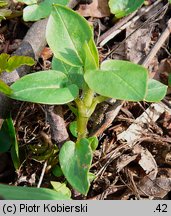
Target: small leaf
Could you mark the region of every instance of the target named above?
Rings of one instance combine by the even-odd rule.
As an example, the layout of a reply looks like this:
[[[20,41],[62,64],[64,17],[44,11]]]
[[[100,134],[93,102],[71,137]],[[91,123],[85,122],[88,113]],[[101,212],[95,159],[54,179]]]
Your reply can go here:
[[[70,123],[69,128],[70,131],[73,136],[77,138],[78,134],[77,129],[77,121],[74,121]]]
[[[10,57],[8,61],[8,65],[5,70],[8,72],[11,72],[17,68],[23,65],[27,65],[31,66],[35,64],[35,62],[33,58],[25,56],[13,56],[11,57]]]
[[[99,67],[99,57],[97,49],[93,39],[91,39],[88,43],[86,40],[83,46],[83,48],[85,52],[85,56],[84,69],[87,70],[98,69]]]
[[[163,84],[158,81],[153,79],[149,79],[148,84],[147,95],[145,97],[145,101],[150,102],[158,102],[162,100],[165,96],[167,91],[167,86]]]
[[[171,74],[169,74],[168,82],[168,86],[171,87]]]
[[[61,72],[57,71],[49,70],[50,71],[35,72],[37,73],[30,74],[25,76],[18,80],[13,84],[11,86],[13,93],[13,94],[9,96],[14,99],[25,101],[36,102],[34,103],[53,104],[64,104],[70,102],[76,98],[78,96],[79,90],[77,86],[72,84],[70,85],[68,80],[65,74]]]
[[[12,11],[8,9],[7,9],[3,8],[5,9],[0,9],[0,19],[5,19],[5,17],[7,17],[11,15]]]
[[[76,67],[69,65],[62,61],[54,57],[53,56],[52,63],[52,69],[55,70],[60,71],[66,74],[68,78],[71,82],[72,84],[76,84],[81,90],[83,88],[84,82],[83,71],[82,67]]]
[[[13,91],[12,90],[6,83],[1,80],[0,81],[0,92],[1,92],[6,95],[11,95]]]
[[[135,11],[144,3],[144,0],[109,0],[109,6],[112,13],[115,14],[116,17],[119,18],[126,16]]]
[[[68,0],[44,0],[37,4],[34,4],[30,5],[25,8],[24,9],[23,17],[24,21],[35,21],[48,17],[50,14],[52,9],[52,5],[55,4],[68,5],[66,4],[70,1]]]
[[[90,146],[93,152],[94,151],[95,151],[98,146],[99,143],[97,137],[93,136],[95,137],[90,137],[88,138],[90,145]]]
[[[77,13],[70,9],[66,7],[59,5],[54,5],[50,16],[48,22],[46,29],[46,39],[56,58],[67,63],[67,64],[79,67],[79,66],[83,66],[83,65],[85,61],[85,55],[84,51],[82,47],[85,42],[89,42],[92,38],[93,36],[92,31],[86,20]]]
[[[50,182],[53,187],[53,188],[56,192],[60,192],[61,193],[65,196],[69,197],[70,199],[71,195],[71,192],[69,188],[67,187],[65,183],[55,182],[56,181],[52,181]]]
[[[15,127],[14,129],[13,121],[11,117],[10,117],[6,120],[8,125],[8,130],[10,137],[11,142],[11,146],[10,153],[11,151],[11,156],[15,169],[18,170],[20,166],[19,152],[19,148],[16,136]]]
[[[44,188],[23,187],[17,186],[11,186],[0,184],[0,196],[7,200],[70,200],[70,197],[67,196],[69,195],[65,195],[60,192],[57,192],[53,190]]]
[[[147,81],[148,75],[147,71],[144,67],[126,61],[116,60],[108,60],[104,62],[103,62],[101,66],[101,70],[91,70],[86,72],[84,76],[85,80],[90,88],[96,92],[97,93],[106,97],[108,97],[122,100],[135,101],[140,101],[144,99],[146,93],[147,85]]]
[[[16,170],[18,169],[20,165],[19,154],[18,143],[16,137],[15,129],[13,125],[13,122],[11,117],[10,117],[6,119],[5,119],[3,123],[2,127],[0,131],[0,152],[6,152],[10,150],[13,163]]]
[[[52,171],[53,175],[57,177],[61,177],[63,174],[63,173],[59,165],[56,165],[53,169]]]
[[[11,140],[10,135],[8,129],[8,125],[7,120],[4,120],[3,124],[0,131],[0,152],[6,152],[10,149],[11,145]]]
[[[88,175],[90,167],[92,160],[92,152],[87,139],[81,139],[80,141],[75,144],[75,143],[71,141],[65,142],[60,151],[59,155],[59,159],[61,167],[62,170],[67,180],[71,185],[71,186],[79,192],[86,195],[89,189],[89,184],[90,186]]]
[[[31,66],[35,64],[35,62],[33,58],[25,56],[15,56],[9,57],[11,56],[5,53],[2,53],[0,56],[0,73],[4,71],[9,72],[11,72],[17,68],[23,65],[27,65]]]
[[[90,183],[96,178],[96,175],[90,172],[89,171],[88,176]]]
[[[7,0],[1,0],[0,3],[0,7],[3,7],[8,5],[8,4]]]
[[[15,0],[18,2],[25,3],[27,5],[35,4],[40,0]]]
[[[5,71],[6,67],[7,69],[8,64],[8,60],[10,57],[11,56],[5,53],[1,53],[3,54],[0,54],[0,73],[4,71]]]

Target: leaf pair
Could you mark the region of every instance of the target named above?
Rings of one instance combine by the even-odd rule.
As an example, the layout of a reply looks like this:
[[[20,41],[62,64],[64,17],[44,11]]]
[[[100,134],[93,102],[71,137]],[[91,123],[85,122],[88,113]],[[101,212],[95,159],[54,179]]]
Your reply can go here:
[[[150,102],[159,101],[164,97],[166,93],[167,87],[161,83],[155,80],[151,79],[148,80],[148,75],[147,70],[143,67],[126,61],[116,60],[108,60],[103,62],[101,66],[101,70],[91,70],[86,73],[84,77],[86,81],[90,88],[94,90],[98,94],[111,98],[130,101],[146,101]]]
[[[167,87],[156,81],[152,80],[148,80],[147,70],[141,66],[129,62],[112,60],[106,61],[101,65],[101,69],[97,69],[98,56],[97,51],[94,45],[92,31],[86,21],[76,13],[65,7],[57,5],[59,6],[54,6],[53,10],[48,22],[46,34],[47,40],[55,56],[52,62],[52,67],[55,71],[38,72],[38,73],[29,75],[21,79],[11,86],[14,92],[14,93],[11,97],[15,99],[24,100],[40,103],[51,104],[61,104],[67,103],[75,99],[78,95],[78,88],[82,90],[85,83],[97,93],[110,98],[114,98],[122,100],[137,101],[141,101],[145,100],[151,102],[160,100],[164,97]],[[64,85],[64,80],[67,82]]]
[[[17,68],[23,65],[27,65],[31,66],[35,64],[35,60],[34,62],[33,58],[25,56],[11,56],[10,58],[10,55],[5,53],[2,53],[0,56],[0,73],[4,72],[2,71],[11,72]]]
[[[54,6],[52,11],[47,25],[46,34],[47,41],[53,52],[55,57],[69,65],[79,67],[84,67],[84,69],[93,68],[98,68],[99,63],[98,54],[93,38],[93,34],[92,30],[85,19],[79,15],[75,12],[65,7],[58,5]]]
[[[18,0],[16,1],[21,2],[27,4],[28,6],[24,8],[23,15],[23,19],[26,21],[35,21],[48,17],[50,14],[52,9],[52,5],[55,4],[68,5],[66,4],[70,1],[68,0],[45,0],[41,1],[35,0]]]

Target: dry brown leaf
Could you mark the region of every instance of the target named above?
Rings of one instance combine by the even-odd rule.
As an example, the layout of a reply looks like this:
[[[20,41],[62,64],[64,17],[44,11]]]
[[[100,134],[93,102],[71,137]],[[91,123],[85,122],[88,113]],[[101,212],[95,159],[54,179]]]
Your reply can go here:
[[[43,60],[46,60],[52,57],[53,54],[51,49],[47,47],[45,47],[41,53],[41,56]]]
[[[144,149],[142,146],[138,145],[136,145],[133,150],[133,152],[137,154],[139,153],[141,157],[138,163],[142,167],[146,174],[153,173],[153,176],[151,176],[151,179],[155,179],[158,172],[157,164],[151,153],[147,150],[149,149]]]
[[[116,166],[117,170],[117,172],[119,172],[126,166],[137,158],[138,154],[133,155],[129,155],[123,154],[125,155],[122,155],[118,158]]]
[[[144,195],[151,196],[157,198],[162,198],[167,195],[167,194],[171,189],[171,169],[167,168],[160,168],[158,174],[157,178],[154,180],[152,180],[150,175],[146,176],[140,180],[137,186],[141,194],[142,192]]]
[[[93,0],[93,2],[92,3],[88,5],[89,4],[81,4],[77,12],[83,16],[86,17],[90,17],[88,16],[93,17],[100,18],[108,16],[110,16],[110,10],[108,4],[108,0]]]
[[[171,58],[168,58],[164,59],[160,62],[158,72],[159,76],[158,80],[167,85],[168,85],[168,77],[170,73],[171,75]],[[168,94],[170,94],[171,92],[171,87],[168,87],[167,95]]]

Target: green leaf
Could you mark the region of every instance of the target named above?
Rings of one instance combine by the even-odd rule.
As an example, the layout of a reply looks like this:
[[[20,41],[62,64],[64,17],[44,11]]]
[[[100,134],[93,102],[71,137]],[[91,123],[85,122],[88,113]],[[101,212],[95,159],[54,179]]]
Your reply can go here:
[[[26,56],[13,56],[11,57],[10,57],[8,61],[8,65],[5,70],[8,72],[11,72],[17,68],[23,65],[26,65],[31,66],[35,64],[35,62],[33,58]]]
[[[20,165],[19,154],[18,143],[16,137],[15,129],[13,125],[13,122],[11,117],[10,117],[6,119],[5,119],[3,123],[2,127],[0,131],[0,152],[6,152],[10,150],[13,163],[16,170],[18,169]]]
[[[50,14],[52,9],[52,5],[55,4],[68,5],[66,4],[70,1],[68,0],[44,0],[37,4],[33,4],[26,7],[23,12],[23,17],[24,21],[36,21],[41,19],[44,18],[48,17]]]
[[[171,74],[169,74],[168,81],[168,86],[171,87]]]
[[[28,5],[35,4],[40,0],[15,0],[18,2],[24,3]]]
[[[0,81],[0,92],[1,92],[6,95],[8,95],[12,94],[12,90],[6,83],[1,80]]]
[[[71,82],[71,83],[75,84],[81,89],[83,88],[84,82],[83,71],[82,67],[76,67],[69,65],[62,61],[54,57],[53,56],[52,63],[52,69],[55,70],[60,71],[66,74],[68,78]]]
[[[5,19],[5,17],[7,17],[11,15],[12,11],[8,9],[7,9],[3,8],[5,9],[0,9],[0,19]]]
[[[86,72],[84,76],[85,80],[90,88],[99,94],[107,97],[112,98],[123,100],[134,101],[140,101],[144,99],[146,93],[147,85],[147,81],[148,75],[147,71],[144,67],[126,61],[118,60],[108,60],[104,62],[103,62],[101,66],[101,70],[91,70]]]
[[[74,121],[69,124],[69,129],[72,135],[77,138],[78,134],[77,129],[77,121]]]
[[[0,3],[0,7],[3,7],[8,5],[8,1],[6,0],[1,0]]]
[[[12,119],[10,116],[7,120],[8,127],[8,131],[10,136],[11,143],[11,147],[10,152],[11,152],[11,156],[15,169],[18,170],[20,166],[19,151],[18,143],[17,141],[16,134]]]
[[[145,101],[150,102],[158,102],[162,100],[165,96],[167,91],[167,86],[163,84],[158,81],[153,79],[149,79],[148,84],[147,94],[145,98]]]
[[[25,56],[15,56],[9,57],[11,56],[5,53],[2,53],[0,56],[0,73],[4,71],[9,72],[11,72],[17,68],[23,65],[27,65],[31,66],[35,64],[35,62],[33,58]]]
[[[11,186],[0,184],[0,196],[7,200],[70,200],[70,197],[67,196],[69,195],[65,195],[60,192],[57,192],[53,190],[44,188],[23,187],[17,186]]]
[[[4,120],[3,124],[0,131],[0,152],[6,152],[10,149],[11,145],[11,140],[8,128],[8,125],[7,120]]]
[[[18,80],[13,84],[11,86],[13,93],[13,94],[9,96],[14,99],[25,101],[36,102],[34,103],[53,104],[64,104],[69,102],[73,100],[78,96],[79,90],[77,86],[73,84],[70,85],[68,79],[64,73],[57,71],[50,70],[48,71],[42,71],[27,75]]]
[[[56,181],[51,181],[51,185],[52,185],[54,190],[57,192],[59,192],[66,196],[70,198],[71,196],[71,192],[69,188],[67,187],[65,183],[55,182]]]
[[[95,137],[90,137],[88,138],[90,146],[93,152],[94,151],[95,151],[98,146],[99,143],[97,137],[93,136]]]
[[[61,177],[63,174],[63,173],[59,165],[56,165],[53,169],[52,171],[53,175],[57,177]]]
[[[86,139],[81,139],[80,141],[75,144],[75,143],[71,141],[65,142],[60,151],[59,155],[59,159],[61,167],[62,170],[67,180],[71,185],[71,186],[79,192],[86,195],[89,189],[89,184],[90,186],[88,175],[92,160],[92,153],[91,149],[89,145],[89,141]]]
[[[5,71],[5,70],[8,66],[8,60],[10,57],[11,56],[5,53],[1,53],[3,54],[0,54],[0,73],[4,71]]]
[[[140,7],[141,7],[144,2],[144,0],[109,0],[109,5],[111,12],[111,13],[115,14],[116,17],[119,18],[126,16],[135,11]]]
[[[89,42],[92,38],[93,36],[92,31],[86,20],[77,13],[70,9],[66,7],[58,5],[54,5],[51,14],[49,18],[46,30],[46,39],[56,58],[67,63],[67,64],[75,66],[83,66],[85,61],[85,55],[84,51],[82,47],[85,42]]]
[[[96,175],[90,172],[88,174],[89,181],[92,182],[96,177]]]
[[[98,69],[99,67],[99,57],[97,49],[93,39],[91,39],[88,43],[86,40],[83,46],[83,48],[85,52],[85,56],[84,69],[87,70]]]

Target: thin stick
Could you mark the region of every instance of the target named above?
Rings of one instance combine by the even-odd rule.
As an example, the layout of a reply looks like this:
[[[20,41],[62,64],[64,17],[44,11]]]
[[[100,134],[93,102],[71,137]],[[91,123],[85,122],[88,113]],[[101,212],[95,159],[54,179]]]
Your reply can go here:
[[[100,46],[104,46],[106,43],[112,39],[122,31],[138,20],[141,16],[148,12],[154,7],[162,1],[160,0],[157,1],[147,8],[141,8],[140,10],[140,14],[139,14],[136,16],[131,20],[130,19],[135,15],[137,11],[121,20],[121,22],[120,22],[106,32],[99,38]]]
[[[147,66],[149,65],[151,61],[157,53],[164,43],[169,36],[171,32],[171,17],[168,22],[168,24],[166,28],[162,34],[161,35],[157,42],[156,42],[154,46],[144,60],[141,64],[145,67],[149,67]]]
[[[44,177],[47,165],[47,161],[45,161],[42,171],[40,178],[38,183],[37,188],[40,188],[41,184],[42,184],[43,178]]]
[[[116,45],[106,56],[103,60],[103,61],[105,60],[110,56],[111,56],[114,51],[118,49],[118,47],[120,47],[124,42],[125,44],[125,41],[129,38],[139,29],[144,27],[149,21],[150,20],[154,19],[154,18],[168,7],[169,3],[168,3],[156,13],[153,15],[147,20],[143,23],[136,29],[131,33],[120,43],[118,44],[120,45]]]

